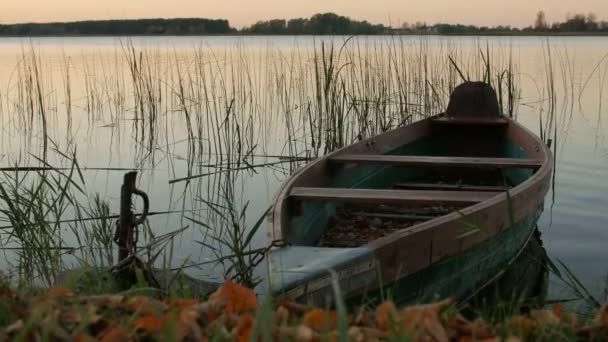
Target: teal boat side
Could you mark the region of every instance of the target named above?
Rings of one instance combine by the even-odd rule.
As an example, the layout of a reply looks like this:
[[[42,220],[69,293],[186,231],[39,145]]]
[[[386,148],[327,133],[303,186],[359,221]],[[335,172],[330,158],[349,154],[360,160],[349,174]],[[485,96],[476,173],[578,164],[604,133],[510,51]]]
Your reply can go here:
[[[443,259],[427,268],[401,278],[392,283],[386,284],[377,289],[368,292],[363,295],[348,299],[349,304],[358,305],[362,303],[376,303],[384,299],[389,298],[399,305],[422,303],[427,303],[440,298],[452,297],[458,300],[466,299],[487,285],[505,270],[524,248],[536,229],[536,224],[543,210],[542,203],[533,214],[516,223],[511,227],[500,232],[494,238],[483,241],[463,252]]]
[[[497,234],[491,239],[484,240],[463,252],[443,259],[419,271],[405,275],[391,283],[380,284],[376,283],[381,277],[379,265],[374,261],[372,251],[364,247],[349,249],[340,249],[305,247],[294,247],[298,250],[285,250],[273,256],[273,283],[278,295],[288,294],[289,297],[299,302],[319,304],[324,303],[329,304],[334,296],[331,280],[334,276],[343,293],[352,293],[356,295],[344,298],[349,305],[356,306],[363,304],[377,303],[385,299],[389,298],[399,305],[431,302],[436,299],[450,297],[460,300],[464,300],[483,288],[500,275],[521,252],[535,231],[537,222],[543,210],[542,203],[535,212]],[[346,270],[340,267],[346,264],[351,265]],[[330,269],[337,271],[332,277]],[[287,256],[296,251],[296,255]],[[352,261],[359,258],[359,262]]]

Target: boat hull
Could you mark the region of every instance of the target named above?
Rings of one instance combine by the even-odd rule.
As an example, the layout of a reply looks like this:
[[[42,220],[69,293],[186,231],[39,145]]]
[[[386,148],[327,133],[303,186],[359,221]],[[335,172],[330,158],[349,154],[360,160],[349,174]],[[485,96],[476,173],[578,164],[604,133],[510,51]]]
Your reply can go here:
[[[388,296],[396,303],[400,305],[416,303],[427,303],[436,299],[451,297],[461,301],[468,298],[485,287],[499,276],[521,252],[532,236],[536,228],[536,224],[542,212],[542,205],[533,213],[517,223],[511,228],[497,234],[494,238],[486,240],[461,253],[446,258],[426,268],[414,273],[403,277],[392,283],[382,286],[382,290],[377,289],[361,296],[349,298],[352,304],[370,301],[376,301],[384,296]]]
[[[460,253],[447,257],[432,265],[410,274],[404,274],[399,278],[391,282],[381,282],[381,263],[375,258],[372,250],[360,251],[359,255],[344,263],[333,267],[332,271],[322,270],[313,277],[314,281],[294,286],[286,286],[275,294],[279,296],[286,296],[295,301],[315,305],[331,305],[336,298],[336,285],[343,300],[351,305],[359,305],[365,303],[375,303],[389,298],[399,305],[430,302],[438,298],[452,297],[458,300],[469,298],[499,276],[522,251],[535,231],[537,222],[543,210],[542,203],[535,211],[509,228],[497,234],[491,239],[487,239]]]
[[[507,149],[501,148],[510,158],[534,158],[543,162],[536,171],[517,169],[509,171],[511,178],[519,178],[516,186],[478,203],[385,236],[359,247],[336,249],[315,247],[313,242],[319,239],[319,230],[335,210],[335,203],[306,203],[294,212],[289,203],[290,192],[296,187],[332,186],[337,173],[327,173],[330,158],[343,155],[369,154],[380,155],[403,151],[400,146],[416,147],[415,153],[421,153],[415,142],[437,132],[430,118],[345,148],[308,165],[286,182],[279,192],[272,217],[269,231],[271,239],[285,239],[295,246],[274,250],[270,256],[270,287],[276,295],[316,305],[330,305],[338,295],[348,302],[357,303],[389,296],[399,304],[428,301],[438,297],[449,297],[463,298],[498,275],[525,246],[543,209],[544,198],[550,187],[553,163],[550,150],[541,140],[516,122],[507,119],[508,126],[495,128],[498,133],[502,130],[510,142]],[[374,182],[387,182],[391,174],[387,166],[373,167],[365,166],[340,169],[353,177],[342,178],[341,188],[375,188],[385,186]],[[484,156],[495,151],[482,151]]]

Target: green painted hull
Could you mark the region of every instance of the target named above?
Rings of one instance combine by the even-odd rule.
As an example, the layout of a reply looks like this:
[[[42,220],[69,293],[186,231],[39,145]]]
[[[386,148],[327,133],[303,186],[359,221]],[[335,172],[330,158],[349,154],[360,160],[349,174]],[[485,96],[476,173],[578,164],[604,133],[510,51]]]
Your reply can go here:
[[[371,267],[366,271],[351,275],[348,279],[339,281],[342,293],[362,293],[356,289],[365,289],[364,295],[346,296],[345,300],[349,305],[356,306],[367,303],[377,303],[389,297],[399,305],[418,303],[427,303],[439,298],[452,297],[459,301],[465,300],[488,285],[506,270],[526,246],[535,231],[537,221],[542,212],[542,204],[533,214],[501,232],[490,239],[483,241],[461,253],[443,259],[426,268],[403,277],[391,283],[385,283],[380,287],[369,287],[370,279],[380,279],[379,268]],[[343,264],[352,263],[353,259],[367,260],[373,257],[372,251],[363,248],[344,249],[334,257],[328,258],[320,257],[316,267],[309,262],[316,258],[322,249],[309,254],[299,253],[300,262],[304,264],[308,263],[312,267],[299,269],[282,279],[285,286],[276,295],[285,294],[297,287],[301,279],[326,279],[326,285],[319,288],[305,288],[300,294],[289,296],[297,301],[318,305],[329,305],[335,293],[330,283],[331,276],[324,267],[339,270]],[[331,261],[335,265],[328,265]]]
[[[348,300],[352,305],[357,305],[363,302],[376,302],[388,297],[400,305],[418,303],[427,303],[436,299],[450,297],[460,300],[466,299],[483,288],[507,269],[515,258],[517,258],[532,236],[536,228],[536,223],[542,212],[542,205],[535,213],[512,227],[501,232],[491,239],[484,241],[460,254],[446,258],[425,269],[406,276],[390,284],[386,284],[380,289],[371,292],[362,297],[353,298]]]

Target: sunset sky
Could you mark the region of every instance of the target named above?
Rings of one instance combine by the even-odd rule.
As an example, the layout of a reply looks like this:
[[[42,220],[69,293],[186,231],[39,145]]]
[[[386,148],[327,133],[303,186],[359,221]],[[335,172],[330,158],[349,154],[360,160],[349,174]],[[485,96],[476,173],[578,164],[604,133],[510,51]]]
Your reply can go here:
[[[249,25],[260,19],[306,17],[319,12],[334,12],[357,19],[365,19],[372,22],[390,24],[397,26],[404,22],[424,21],[428,23],[444,22],[449,23],[463,23],[481,25],[491,25],[506,24],[514,26],[526,26],[532,23],[536,12],[541,9],[545,11],[549,22],[563,20],[568,13],[585,13],[594,12],[599,19],[608,19],[608,0],[437,0],[0,0],[0,23],[66,21],[93,19],[183,17],[225,18],[235,27]]]

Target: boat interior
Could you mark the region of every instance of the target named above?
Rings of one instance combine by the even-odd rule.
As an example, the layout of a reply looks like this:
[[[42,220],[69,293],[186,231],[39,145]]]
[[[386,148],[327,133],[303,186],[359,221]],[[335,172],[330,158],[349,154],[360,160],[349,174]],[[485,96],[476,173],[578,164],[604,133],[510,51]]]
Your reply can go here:
[[[290,210],[288,228],[284,234],[291,245],[299,246],[338,248],[356,248],[399,230],[412,228],[419,224],[489,199],[523,182],[542,166],[543,160],[529,158],[524,149],[509,138],[509,126],[512,122],[502,117],[467,119],[453,119],[439,115],[420,124],[419,129],[425,132],[418,138],[395,148],[388,146],[394,142],[383,141],[381,135],[375,143],[387,145],[377,149],[385,153],[360,153],[357,147],[345,149],[328,157],[322,165],[325,176],[297,182],[290,190],[288,198]]]

